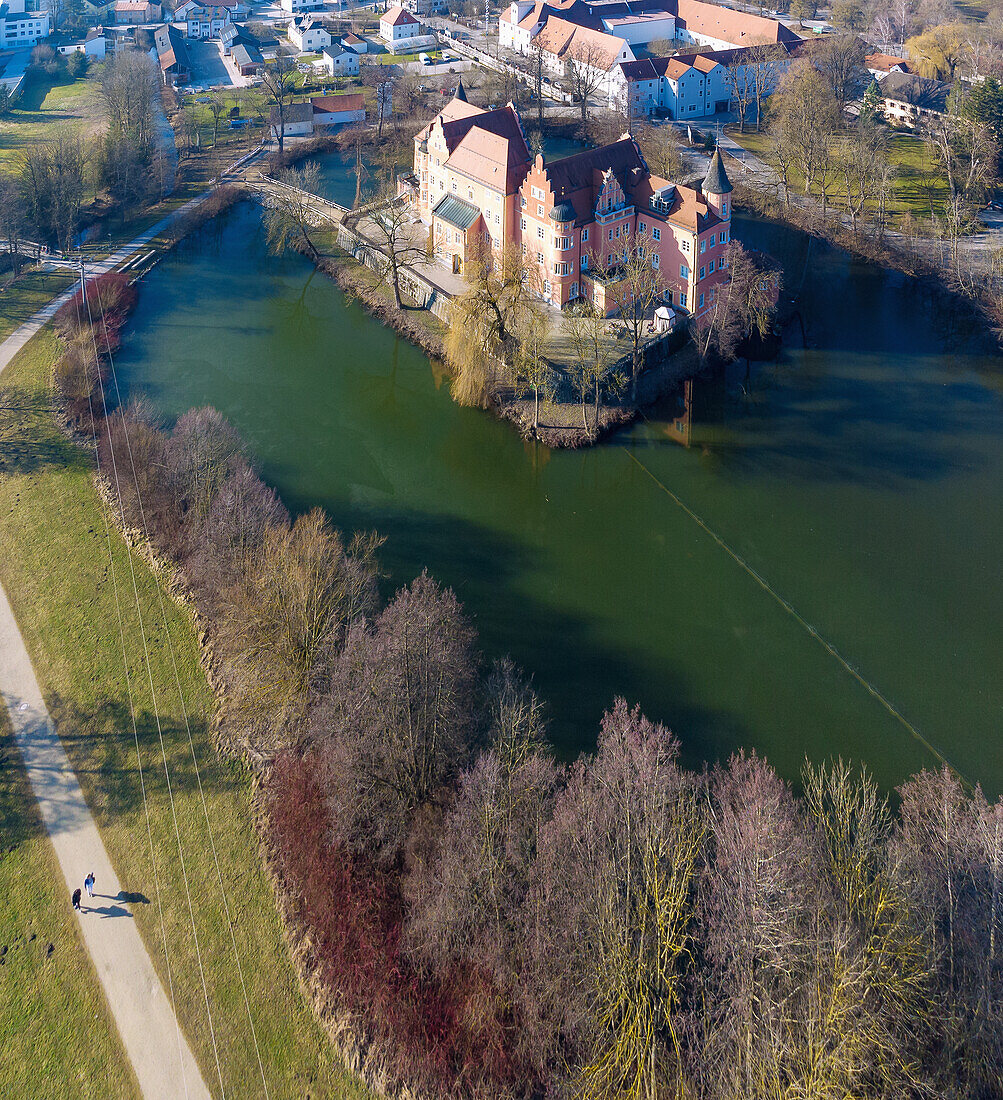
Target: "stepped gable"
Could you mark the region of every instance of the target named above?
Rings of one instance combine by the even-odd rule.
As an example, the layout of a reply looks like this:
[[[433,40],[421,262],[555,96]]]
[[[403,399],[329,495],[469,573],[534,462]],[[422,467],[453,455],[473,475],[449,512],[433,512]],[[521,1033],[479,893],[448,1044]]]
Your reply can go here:
[[[596,198],[602,186],[603,173],[610,170],[629,196],[647,174],[647,166],[636,144],[628,134],[618,141],[602,147],[583,151],[544,165],[544,169],[553,193],[555,208],[569,202],[575,210],[577,224],[588,224],[593,220]]]

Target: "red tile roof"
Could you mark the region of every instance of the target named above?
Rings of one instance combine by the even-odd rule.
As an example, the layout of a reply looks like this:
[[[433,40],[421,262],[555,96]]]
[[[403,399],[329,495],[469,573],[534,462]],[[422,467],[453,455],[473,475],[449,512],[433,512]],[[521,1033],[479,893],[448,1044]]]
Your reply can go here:
[[[354,112],[365,108],[365,96],[361,94],[319,96],[311,97],[310,101],[316,114],[318,112],[325,113]]]
[[[385,22],[389,23],[393,26],[399,26],[405,24],[418,24],[419,20],[415,16],[399,5],[395,5],[387,9],[384,14],[380,16],[380,23]]]

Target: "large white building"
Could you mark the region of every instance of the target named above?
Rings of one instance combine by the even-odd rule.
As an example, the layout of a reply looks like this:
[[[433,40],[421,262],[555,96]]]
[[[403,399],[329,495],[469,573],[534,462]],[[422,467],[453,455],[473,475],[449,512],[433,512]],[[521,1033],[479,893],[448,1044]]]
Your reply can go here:
[[[751,46],[773,46],[778,56],[769,65],[782,71],[801,38],[779,21],[696,0],[513,0],[499,19],[499,43],[524,54],[540,47],[545,65],[550,71],[565,72],[569,65],[600,60],[606,72],[595,92],[633,115],[664,114],[676,119],[697,118],[728,109],[730,97],[729,69],[734,69],[736,53],[747,53]],[[685,56],[639,59],[635,55],[656,40],[700,48]]]
[[[290,21],[287,32],[288,39],[302,52],[306,53],[319,52],[332,44],[332,36],[325,26],[311,15],[296,16]]]
[[[48,11],[36,10],[27,10],[26,0],[8,0],[0,4],[0,48],[13,49],[30,47],[50,34],[50,17]]]

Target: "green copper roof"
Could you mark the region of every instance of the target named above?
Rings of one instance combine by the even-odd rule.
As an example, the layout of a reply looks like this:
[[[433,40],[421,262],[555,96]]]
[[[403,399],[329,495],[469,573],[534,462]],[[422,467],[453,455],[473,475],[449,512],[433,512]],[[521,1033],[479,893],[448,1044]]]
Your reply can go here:
[[[432,212],[433,216],[461,230],[467,230],[480,216],[480,211],[477,207],[454,195],[446,194],[437,204]]]

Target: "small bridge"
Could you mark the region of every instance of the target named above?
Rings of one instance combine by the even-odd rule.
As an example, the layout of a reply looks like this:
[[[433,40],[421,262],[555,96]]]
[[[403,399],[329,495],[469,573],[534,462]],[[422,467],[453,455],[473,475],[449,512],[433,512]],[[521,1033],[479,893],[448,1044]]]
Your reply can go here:
[[[343,206],[265,174],[246,178],[244,185],[250,190],[257,193],[266,205],[270,201],[295,201],[299,203],[306,219],[317,227],[340,226],[351,215],[357,215],[359,211],[351,211]]]

